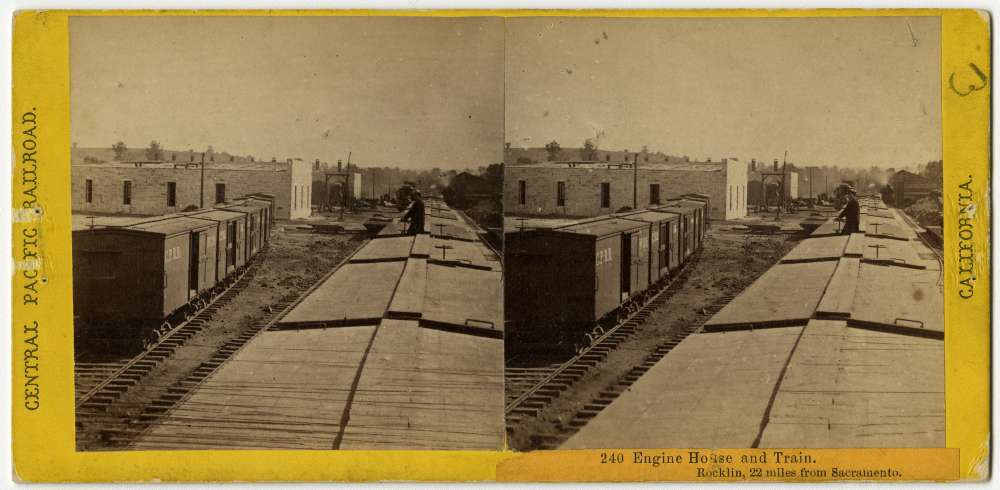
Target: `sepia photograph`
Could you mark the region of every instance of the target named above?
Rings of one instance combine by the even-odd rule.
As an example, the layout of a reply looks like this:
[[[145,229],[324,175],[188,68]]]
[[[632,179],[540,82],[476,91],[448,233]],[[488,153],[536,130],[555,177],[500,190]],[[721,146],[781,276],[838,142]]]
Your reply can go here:
[[[938,16],[803,18],[512,18],[506,23],[505,136],[503,193],[506,336],[505,408],[508,443],[513,450],[625,448],[928,448],[945,447],[941,26]]]
[[[74,366],[76,451],[203,449],[393,449],[501,450],[504,446],[503,375],[502,197],[504,28],[500,18],[192,16],[78,16],[69,18]]]

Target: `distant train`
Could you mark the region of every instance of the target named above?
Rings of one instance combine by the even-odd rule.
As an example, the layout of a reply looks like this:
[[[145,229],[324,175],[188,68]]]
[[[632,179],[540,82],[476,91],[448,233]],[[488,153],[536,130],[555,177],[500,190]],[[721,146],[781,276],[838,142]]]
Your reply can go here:
[[[653,294],[664,286],[691,257],[702,248],[708,227],[709,197],[701,194],[688,194],[652,208],[615,214],[549,228],[524,229],[505,233],[505,306],[508,344],[513,350],[578,346],[587,342],[595,329],[612,325],[638,308]]]
[[[107,350],[134,350],[156,341],[159,336],[206,305],[214,295],[227,288],[267,245],[273,224],[274,196],[256,194],[214,208],[161,216],[128,218],[116,217],[94,218],[90,226],[73,230],[73,293],[76,341],[83,346],[98,346]]]

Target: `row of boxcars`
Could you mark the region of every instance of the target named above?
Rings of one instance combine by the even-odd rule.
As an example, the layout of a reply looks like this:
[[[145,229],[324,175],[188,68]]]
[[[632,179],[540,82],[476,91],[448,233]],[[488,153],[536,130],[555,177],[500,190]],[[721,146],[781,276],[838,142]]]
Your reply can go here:
[[[512,352],[528,349],[578,348],[602,328],[617,322],[643,304],[647,298],[663,287],[692,256],[702,248],[708,227],[709,197],[701,194],[688,194],[655,207],[548,227],[544,225],[511,230],[505,234],[505,305],[508,345]]]
[[[273,225],[274,199],[271,195],[255,194],[213,208],[153,217],[94,217],[88,222],[74,227],[72,243],[73,252],[74,308],[76,342],[84,348],[98,346],[105,350],[132,350],[152,343],[162,334],[207,304],[212,297],[232,284],[266,246]]]

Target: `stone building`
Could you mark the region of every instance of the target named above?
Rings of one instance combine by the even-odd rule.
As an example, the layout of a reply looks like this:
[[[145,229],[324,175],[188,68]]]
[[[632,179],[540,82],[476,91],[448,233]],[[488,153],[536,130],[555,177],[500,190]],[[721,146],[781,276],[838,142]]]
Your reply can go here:
[[[109,162],[93,164],[73,164],[72,169],[72,212],[77,213],[156,215],[177,212],[190,207],[199,207],[203,198],[200,163],[138,162]],[[221,202],[253,193],[265,193],[275,196],[275,219],[294,219],[305,218],[311,214],[311,164],[298,159],[282,162],[206,163],[204,174],[204,207],[210,207]]]
[[[637,172],[632,163],[552,162],[523,165],[506,165],[504,180],[504,211],[506,215],[583,217],[602,215],[633,207],[644,208],[687,193],[698,193],[710,196],[710,218],[715,219],[735,219],[746,217],[747,167],[738,161],[724,159],[720,162],[701,162],[644,164],[640,161]]]

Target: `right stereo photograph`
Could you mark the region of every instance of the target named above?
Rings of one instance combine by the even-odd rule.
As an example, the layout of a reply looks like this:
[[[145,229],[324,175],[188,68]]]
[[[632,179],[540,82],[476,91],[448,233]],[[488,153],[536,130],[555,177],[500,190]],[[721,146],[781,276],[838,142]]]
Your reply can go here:
[[[504,189],[505,407],[508,446],[513,450],[623,448],[859,448],[941,447],[945,446],[944,337],[942,257],[941,32],[939,17],[743,18],[648,19],[642,18],[508,18],[506,28]]]

